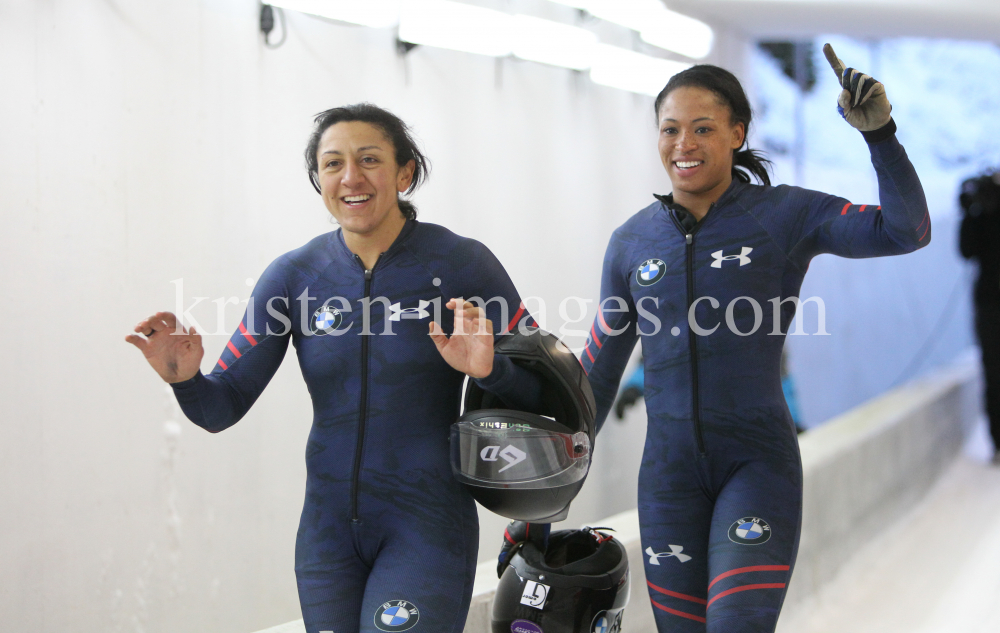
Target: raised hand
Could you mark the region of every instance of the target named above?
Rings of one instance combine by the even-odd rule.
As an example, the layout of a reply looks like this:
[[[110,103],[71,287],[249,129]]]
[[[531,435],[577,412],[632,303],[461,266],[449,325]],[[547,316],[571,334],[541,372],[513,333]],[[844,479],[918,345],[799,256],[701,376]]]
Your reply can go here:
[[[429,323],[429,334],[442,357],[451,367],[468,375],[473,378],[484,378],[492,372],[494,343],[492,323],[487,317],[484,310],[467,301],[453,298],[446,303],[446,307],[454,310],[454,324],[452,336],[447,336],[436,320]]]
[[[887,98],[883,84],[871,77],[845,65],[836,55],[831,45],[827,42],[823,49],[825,56],[836,74],[843,89],[838,98],[838,109],[843,117],[855,128],[861,131],[872,131],[882,128],[890,122],[892,107]]]
[[[204,353],[200,335],[196,332],[194,326],[189,330],[177,321],[175,315],[169,312],[159,312],[137,324],[134,329],[135,334],[126,335],[125,340],[139,348],[150,365],[166,383],[182,382],[195,376],[199,369]]]

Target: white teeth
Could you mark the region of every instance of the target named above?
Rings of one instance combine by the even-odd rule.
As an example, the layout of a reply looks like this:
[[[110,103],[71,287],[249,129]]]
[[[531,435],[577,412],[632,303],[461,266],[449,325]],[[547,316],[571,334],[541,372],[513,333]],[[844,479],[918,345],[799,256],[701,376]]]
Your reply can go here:
[[[701,164],[703,161],[678,161],[674,163],[680,168],[685,169],[695,167]]]
[[[344,197],[343,200],[348,203],[359,202],[365,201],[371,198],[372,196],[368,194],[362,194],[364,195],[348,196]]]

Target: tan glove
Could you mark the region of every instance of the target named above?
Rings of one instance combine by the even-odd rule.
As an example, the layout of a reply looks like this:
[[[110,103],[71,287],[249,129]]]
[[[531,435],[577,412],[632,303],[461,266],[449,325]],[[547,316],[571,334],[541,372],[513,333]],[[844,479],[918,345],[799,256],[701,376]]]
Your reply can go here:
[[[838,98],[838,110],[846,121],[859,131],[868,132],[876,130],[890,124],[892,107],[887,98],[883,84],[871,77],[845,65],[836,55],[831,45],[827,43],[823,49],[825,56],[838,77],[843,89]]]

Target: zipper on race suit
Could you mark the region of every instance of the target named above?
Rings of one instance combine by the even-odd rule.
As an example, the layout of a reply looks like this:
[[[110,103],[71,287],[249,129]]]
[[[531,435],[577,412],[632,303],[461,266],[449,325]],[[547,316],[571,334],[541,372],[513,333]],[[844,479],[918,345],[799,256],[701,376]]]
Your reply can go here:
[[[692,416],[694,433],[699,456],[706,454],[700,412],[700,402],[697,339],[697,335],[689,323],[688,332],[689,352],[691,360],[692,406]],[[690,315],[692,306],[695,300],[694,275],[694,236],[701,224],[700,222],[693,227],[690,232],[681,225],[672,212],[668,209],[669,214],[675,225],[685,235],[687,295],[687,314]],[[715,205],[714,203],[709,208],[709,213]]]
[[[362,334],[361,347],[361,382],[359,416],[356,446],[353,467],[351,489],[351,520],[356,523],[359,519],[358,510],[358,490],[367,418],[369,347],[369,334]],[[364,297],[368,307],[369,329],[371,316],[370,299],[373,271],[381,258],[381,253],[372,268],[364,270]],[[364,264],[356,253],[355,260],[364,268]]]

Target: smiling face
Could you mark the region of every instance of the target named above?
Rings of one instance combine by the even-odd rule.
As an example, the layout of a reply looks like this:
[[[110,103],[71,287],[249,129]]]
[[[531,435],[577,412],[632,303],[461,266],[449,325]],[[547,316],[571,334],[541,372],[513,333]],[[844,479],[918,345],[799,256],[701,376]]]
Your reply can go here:
[[[390,243],[406,221],[399,208],[397,194],[406,190],[411,182],[415,165],[413,161],[401,167],[396,164],[394,146],[376,126],[360,121],[335,123],[323,132],[317,150],[319,184],[324,204],[345,232],[368,238],[391,235]]]
[[[733,153],[742,146],[746,131],[742,123],[732,123],[730,109],[712,92],[701,87],[685,86],[674,90],[667,95],[660,107],[658,148],[662,162],[672,182],[675,200],[693,212],[700,207],[706,208],[721,196],[732,181]]]

